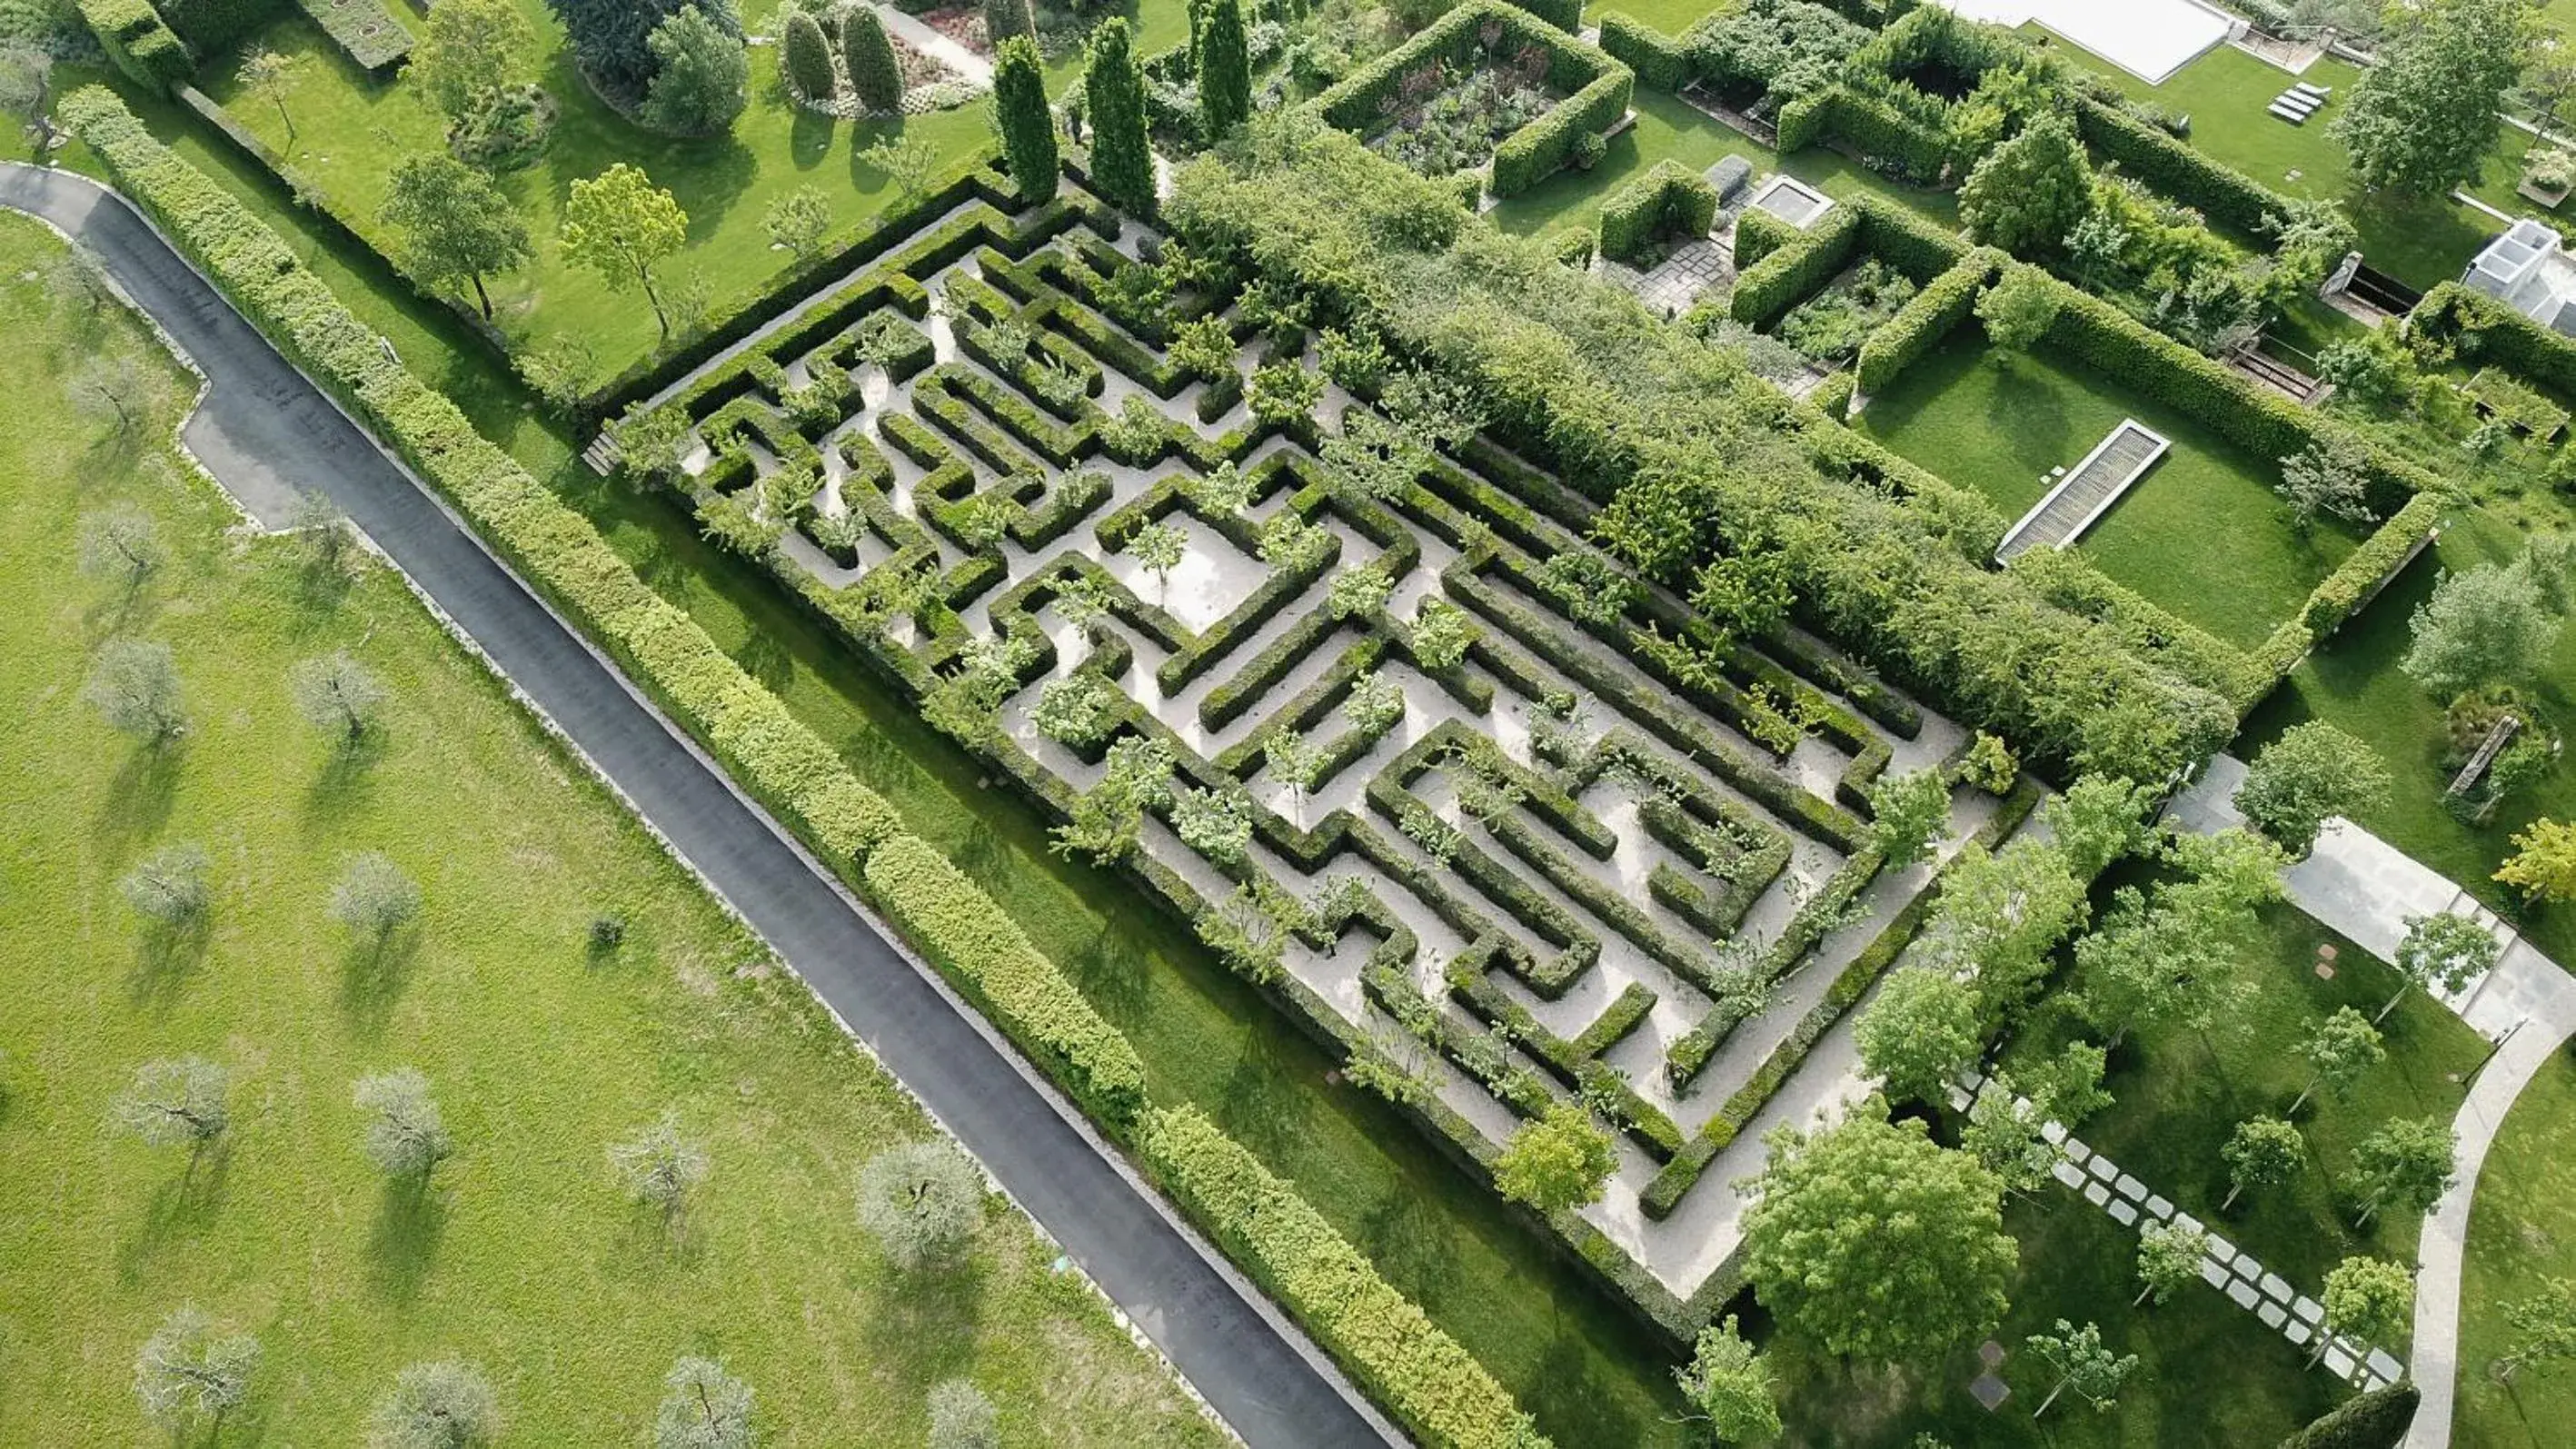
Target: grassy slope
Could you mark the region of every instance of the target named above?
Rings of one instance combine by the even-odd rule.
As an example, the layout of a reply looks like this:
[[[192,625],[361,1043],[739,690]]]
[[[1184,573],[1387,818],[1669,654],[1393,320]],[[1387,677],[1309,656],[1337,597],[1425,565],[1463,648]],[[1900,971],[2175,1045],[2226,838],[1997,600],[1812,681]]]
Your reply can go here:
[[[2576,1280],[2576,1064],[2563,1051],[2550,1060],[2512,1108],[2477,1188],[2469,1231],[2463,1288],[2462,1353],[2454,1442],[2470,1449],[2543,1443],[2576,1420],[2576,1363],[2535,1365],[2522,1370],[2509,1388],[2494,1381],[2488,1368],[2514,1339],[2502,1313],[2504,1305],[2540,1292],[2543,1276]]]
[[[1365,1092],[1327,1080],[1332,1063],[1258,995],[1229,976],[1168,913],[1118,876],[1058,860],[1038,816],[1013,792],[989,788],[978,769],[751,565],[707,546],[676,507],[600,482],[579,465],[564,437],[443,309],[420,301],[371,258],[340,251],[232,154],[203,140],[188,117],[128,94],[157,132],[260,212],[367,323],[384,331],[411,364],[452,392],[477,423],[594,520],[651,584],[685,607],[902,811],[913,829],[948,852],[1006,907],[1041,948],[1076,971],[1102,1009],[1137,1041],[1163,1101],[1168,1090],[1199,1104],[1285,1176],[1503,1381],[1560,1445],[1624,1449],[1681,1442],[1668,1356],[1582,1273],[1563,1264],[1479,1185],[1435,1155],[1423,1135]]]
[[[2303,540],[2287,526],[2287,509],[2269,489],[2274,471],[2201,425],[2142,394],[2046,354],[2012,358],[1985,344],[1970,326],[1911,368],[1856,421],[1916,463],[1985,494],[2010,517],[2018,517],[2045,493],[2049,468],[2073,466],[2127,416],[2170,438],[2174,446],[2077,545],[2109,574],[2179,616],[2241,646],[2259,642],[2353,546],[2347,534],[2325,526]]]
[[[154,446],[117,453],[61,402],[60,379],[94,342],[47,333],[38,289],[19,279],[56,247],[32,222],[0,221],[0,384],[23,408],[0,442],[0,591],[18,625],[0,635],[0,696],[11,703],[0,807],[12,823],[0,865],[0,975],[12,1007],[0,1024],[0,1377],[0,1441],[135,1442],[131,1355],[167,1311],[190,1299],[260,1334],[267,1354],[253,1418],[271,1442],[354,1443],[367,1406],[403,1362],[455,1352],[493,1369],[516,1440],[615,1443],[640,1431],[674,1354],[718,1353],[756,1385],[770,1443],[839,1443],[854,1422],[917,1436],[927,1385],[962,1372],[993,1390],[1015,1434],[1063,1444],[1217,1443],[1217,1436],[1014,1214],[996,1208],[972,1267],[946,1282],[900,1291],[850,1215],[850,1181],[867,1152],[932,1131],[918,1110],[380,568],[330,605],[303,590],[292,544],[225,534],[231,511]],[[104,1108],[138,1061],[188,1051],[233,1069],[230,1149],[195,1170],[102,1126]],[[386,1192],[357,1152],[351,1079],[402,1062],[431,1074],[460,1147],[424,1204]],[[91,651],[114,629],[171,642],[180,658],[196,727],[159,762],[109,731],[76,699]],[[667,1109],[712,1150],[716,1171],[683,1251],[670,1250],[607,1177],[602,1146]],[[289,709],[281,674],[295,658],[349,647],[394,690],[388,742],[365,768],[339,772]],[[112,883],[142,851],[192,838],[214,855],[214,921],[201,949],[161,949],[141,940]],[[381,961],[353,957],[319,911],[345,852],[388,850],[426,887],[424,927]],[[72,575],[75,518],[113,501],[149,509],[174,557],[128,609]],[[628,943],[612,958],[585,959],[584,923],[607,908],[630,916]]]

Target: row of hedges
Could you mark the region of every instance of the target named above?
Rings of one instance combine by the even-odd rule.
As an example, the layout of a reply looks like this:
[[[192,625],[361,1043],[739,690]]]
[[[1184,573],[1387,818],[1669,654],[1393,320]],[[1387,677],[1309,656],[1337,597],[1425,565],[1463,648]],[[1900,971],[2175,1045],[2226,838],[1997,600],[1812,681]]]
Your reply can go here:
[[[933,847],[913,835],[899,835],[880,844],[866,860],[865,879],[871,900],[883,909],[905,937],[953,979],[961,981],[979,1005],[1015,1039],[1034,1046],[1089,1114],[1123,1132],[1147,1105],[1144,1065],[1128,1039],[1106,1021],[987,894]]]
[[[2437,529],[2445,501],[2441,495],[2428,491],[2415,496],[2351,553],[2313,590],[2298,619],[2317,640],[2330,635],[2364,605],[2428,543]]]
[[[280,0],[159,0],[155,7],[169,26],[199,55],[213,55],[253,32],[270,19],[280,7]]]
[[[1850,262],[1859,241],[1862,214],[1859,209],[1839,204],[1826,212],[1799,240],[1768,253],[1749,269],[1740,272],[1728,303],[1734,320],[1765,330],[1843,269]]]
[[[2576,341],[2512,308],[2454,281],[2447,281],[2428,291],[2406,318],[2406,329],[2454,343],[2462,359],[2496,363],[2509,372],[2576,397]]]
[[[2256,237],[2267,233],[2270,220],[2288,214],[2287,199],[2159,129],[2099,100],[2085,99],[2078,103],[2076,118],[2082,139],[2095,151],[2159,193],[2197,209],[2220,224]]]
[[[77,0],[80,13],[113,64],[133,80],[155,93],[167,93],[185,82],[194,73],[195,61],[187,46],[146,0]]]
[[[1602,51],[1631,68],[1640,83],[1661,91],[1676,91],[1692,79],[1692,60],[1683,42],[1667,36],[1620,11],[1609,11],[1601,17],[1598,44]]]
[[[1777,147],[1784,155],[1819,144],[1838,143],[1874,168],[1903,180],[1928,185],[1940,179],[1947,158],[1948,140],[1944,134],[1909,118],[1876,97],[1834,84],[1783,104],[1777,118]]]
[[[1980,292],[1995,275],[2004,258],[1992,249],[1980,249],[1933,279],[1864,342],[1857,359],[1857,384],[1863,392],[1879,393],[1907,367],[1938,345],[1970,312]]]
[[[1546,1449],[1547,1444],[1503,1388],[1469,1353],[1393,1286],[1305,1200],[1194,1108],[1156,1110],[1146,1121],[1138,1142],[1149,1171],[1202,1227],[1292,1312],[1420,1442],[1435,1449]]]
[[[1600,220],[1599,255],[1612,260],[1627,261],[1637,256],[1646,244],[1664,235],[1705,238],[1714,224],[1718,201],[1715,187],[1697,173],[1667,157],[1609,197],[1603,204]]]
[[[1626,115],[1633,94],[1634,72],[1604,57],[1609,70],[1506,139],[1495,149],[1489,185],[1496,195],[1506,197],[1523,193],[1563,168],[1582,135],[1606,133]]]

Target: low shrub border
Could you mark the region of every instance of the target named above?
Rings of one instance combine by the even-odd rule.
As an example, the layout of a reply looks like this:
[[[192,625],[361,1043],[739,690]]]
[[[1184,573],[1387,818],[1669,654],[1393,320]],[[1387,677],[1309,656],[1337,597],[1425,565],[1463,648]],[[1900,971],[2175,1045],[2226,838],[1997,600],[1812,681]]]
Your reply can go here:
[[[1412,1434],[1434,1449],[1545,1449],[1548,1444],[1484,1367],[1397,1290],[1305,1200],[1194,1108],[1156,1110],[1147,1117],[1138,1141],[1148,1169],[1190,1216],[1286,1306]]]

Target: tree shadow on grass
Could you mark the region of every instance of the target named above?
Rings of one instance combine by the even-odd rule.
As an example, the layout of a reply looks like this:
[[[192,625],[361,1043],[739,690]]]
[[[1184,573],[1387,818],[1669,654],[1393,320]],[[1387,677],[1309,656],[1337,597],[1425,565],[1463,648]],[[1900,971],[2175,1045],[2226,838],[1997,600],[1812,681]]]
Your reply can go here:
[[[110,588],[82,611],[84,637],[93,642],[142,630],[157,611],[157,596],[151,585],[156,570]]]
[[[1584,1441],[1606,1444],[1639,1444],[1647,1441],[1652,1427],[1632,1412],[1624,1411],[1611,1385],[1604,1381],[1580,1320],[1568,1321],[1560,1311],[1537,1370],[1522,1381],[1539,1386],[1524,1406],[1540,1418],[1542,1430],[1553,1425],[1560,1436],[1574,1425],[1582,1425]]]
[[[640,578],[659,595],[684,607],[691,591],[693,572],[690,562],[657,533],[651,537],[632,565]]]
[[[211,922],[202,909],[177,925],[165,926],[147,922],[138,935],[134,961],[127,978],[128,997],[137,1006],[165,1011],[204,961],[210,944]]]
[[[304,810],[307,816],[318,823],[345,819],[365,807],[371,799],[375,765],[388,754],[389,744],[382,726],[372,726],[353,740],[344,738],[328,751],[323,767],[305,793]]]
[[[362,939],[347,947],[342,961],[341,1005],[353,1029],[368,1038],[381,1033],[415,966],[422,943],[417,925],[406,925],[382,936]]]
[[[1282,1079],[1289,1069],[1288,1058],[1280,1049],[1273,1030],[1281,1023],[1257,1020],[1246,1024],[1236,1035],[1237,1051],[1234,1063],[1218,1087],[1214,1105],[1228,1133],[1269,1162],[1275,1163],[1304,1140],[1304,1114],[1293,1105],[1308,1098],[1305,1092],[1284,1088]]]
[[[92,835],[102,852],[112,857],[124,857],[134,846],[160,833],[170,816],[187,751],[185,737],[135,749],[111,778],[106,797],[93,822]]]
[[[1093,934],[1089,941],[1066,959],[1067,974],[1101,1013],[1114,1022],[1132,1022],[1142,1019],[1148,1007],[1152,981],[1151,966],[1143,953],[1124,949],[1105,926]]]
[[[449,1210],[444,1196],[424,1174],[406,1174],[385,1181],[368,1243],[368,1276],[370,1285],[383,1296],[405,1303],[417,1296],[446,1228]]]
[[[229,1172],[230,1142],[220,1138],[211,1145],[191,1152],[181,1173],[152,1190],[136,1230],[119,1252],[119,1279],[128,1285],[138,1282],[164,1250],[187,1239],[212,1223],[224,1206]]]
[[[831,117],[798,106],[791,123],[790,140],[790,162],[797,171],[812,171],[829,159],[837,136],[838,122]]]
[[[760,167],[758,155],[729,132],[722,135],[679,143],[671,147],[675,165],[655,170],[653,179],[672,192],[688,216],[688,246],[693,249],[713,243],[733,206],[757,179]],[[720,304],[728,299],[719,296],[712,299]]]
[[[1359,1224],[1358,1243],[1370,1258],[1382,1264],[1399,1264],[1408,1294],[1428,1309],[1448,1301],[1460,1283],[1459,1257],[1444,1214],[1433,1207],[1434,1197],[1400,1178],[1365,1213]]]
[[[764,630],[755,629],[736,652],[737,663],[757,681],[774,693],[784,692],[793,682],[795,675],[795,661],[787,645]]]
[[[956,1264],[887,1275],[873,1314],[867,1315],[866,1342],[868,1361],[899,1381],[924,1386],[965,1373],[973,1365],[977,1332],[991,1272],[980,1243]]]

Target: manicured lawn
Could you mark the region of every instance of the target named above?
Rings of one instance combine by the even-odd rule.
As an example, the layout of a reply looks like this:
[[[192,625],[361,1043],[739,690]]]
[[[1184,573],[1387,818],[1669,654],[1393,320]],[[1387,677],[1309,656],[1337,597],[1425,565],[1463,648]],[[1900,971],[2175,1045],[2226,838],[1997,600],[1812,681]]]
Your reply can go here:
[[[2449,814],[2440,801],[2449,777],[2440,764],[2445,736],[2442,705],[2401,673],[2398,667],[2411,642],[2410,616],[2430,595],[2440,572],[2511,560],[2520,551],[2524,532],[2483,506],[2456,514],[2437,543],[2360,615],[2311,655],[2249,719],[2234,749],[2243,757],[2306,718],[2324,718],[2373,746],[2389,764],[2394,783],[2387,804],[2361,814],[2362,825],[2499,908],[2508,909],[2537,945],[2561,963],[2576,962],[2576,915],[2559,908],[2515,909],[2519,899],[2489,877],[2512,850],[2510,836],[2540,814],[2564,819],[2576,806],[2576,775],[2563,760],[2483,826],[2466,825]],[[2576,631],[2566,631],[2543,681],[2527,693],[2550,725],[2563,733],[2576,721]]]
[[[2190,113],[2191,145],[2284,195],[2340,200],[2358,229],[2369,264],[2420,289],[2457,277],[2467,262],[2504,224],[2444,197],[2403,207],[2356,192],[2349,182],[2345,154],[2329,130],[2361,69],[2329,56],[2298,77],[2231,46],[2221,46],[2172,75],[2162,85],[2151,85],[2061,42],[2053,47],[2062,57],[2103,74],[2131,96]],[[2526,134],[2510,128],[2471,192],[2513,215],[2530,214],[2538,208],[2514,195]],[[2268,115],[2271,100],[2300,79],[2334,89],[2327,107],[2300,127]]]
[[[540,83],[561,106],[549,145],[534,165],[500,179],[529,225],[536,253],[527,267],[491,283],[498,321],[517,346],[568,333],[588,339],[606,376],[653,350],[660,338],[653,313],[639,292],[613,292],[596,274],[566,265],[556,244],[570,185],[622,161],[638,166],[674,195],[690,219],[688,248],[665,267],[665,295],[695,274],[718,313],[761,291],[791,260],[771,244],[761,224],[771,203],[799,187],[814,186],[827,197],[836,229],[857,225],[895,201],[890,178],[858,154],[888,136],[920,136],[936,147],[942,170],[992,147],[986,102],[895,121],[844,122],[802,111],[789,101],[778,78],[775,49],[751,50],[751,104],[726,135],[685,140],[659,136],[633,124],[596,97],[575,70],[561,27],[542,0],[519,0],[541,37]],[[409,80],[373,81],[344,59],[316,25],[291,9],[255,41],[298,60],[284,110],[239,90],[236,55],[216,58],[203,68],[197,84],[270,145],[285,153],[296,175],[321,192],[380,250],[394,256],[398,238],[375,220],[398,160],[443,146],[444,122]],[[1145,0],[1128,7],[1144,53],[1175,43],[1187,22],[1180,0]],[[1079,57],[1066,57],[1050,69],[1050,87],[1059,92],[1079,75]]]
[[[2284,1115],[2311,1076],[2298,1048],[2319,1021],[2346,1004],[2372,1017],[2397,989],[2396,973],[2287,905],[2268,908],[2238,961],[2238,979],[2251,994],[2205,1035],[2177,1026],[2135,1033],[2114,1053],[2105,1084],[2116,1103],[2077,1129],[2084,1140],[2313,1297],[2336,1262],[2361,1251],[2412,1262],[2418,1217],[2385,1211],[2359,1232],[2342,1180],[2353,1145],[2389,1119],[2432,1116],[2448,1123],[2466,1090],[2453,1076],[2471,1071],[2485,1055],[2487,1045],[2445,1008],[2414,991],[2380,1024],[2387,1056],[2340,1100],[2313,1096],[2297,1119],[2310,1147],[2310,1163],[2292,1184],[2247,1191],[2227,1214],[2217,1212],[2229,1189],[2221,1149],[2238,1122],[2257,1114]],[[2051,1051],[2073,1035],[2100,1036],[2079,1026],[2063,996],[2013,1045],[2015,1054]],[[2315,975],[2318,946],[2333,945],[2338,953],[2332,981]]]
[[[1855,423],[1911,460],[1987,496],[2010,518],[2018,518],[2047,491],[2050,468],[2072,468],[2124,418],[2134,418],[2168,438],[2174,446],[2076,545],[2109,574],[2177,615],[2243,647],[2257,642],[2292,612],[2353,544],[2347,535],[2323,525],[2305,539],[2289,528],[2287,508],[2270,490],[2278,471],[2169,407],[2046,353],[2013,357],[1987,345],[1972,324],[1900,376],[1885,395],[1873,398]]]
[[[1672,95],[1640,86],[1635,97],[1636,125],[1610,141],[1604,159],[1588,173],[1569,169],[1500,204],[1488,218],[1507,231],[1527,235],[1594,226],[1602,202],[1620,186],[1658,161],[1671,159],[1699,173],[1732,153],[1753,162],[1758,177],[1785,170],[1836,197],[1869,194],[1896,201],[1951,229],[1957,226],[1955,200],[1951,195],[1898,186],[1837,152],[1817,147],[1785,157]]]
[[[1722,0],[1603,0],[1586,8],[1585,21],[1596,27],[1604,14],[1613,11],[1620,12],[1668,36],[1678,37],[1705,16],[1721,8]]]
[[[2576,1423],[2576,1362],[2527,1366],[2508,1387],[2493,1380],[2489,1366],[2514,1343],[2503,1308],[2541,1291],[2543,1277],[2576,1280],[2576,1062],[2562,1049],[2520,1096],[2493,1146],[2473,1202],[2464,1269],[2461,1367],[2453,1442],[2474,1449],[2555,1443],[2563,1439],[2566,1424]]]
[[[1566,1266],[1480,1186],[1436,1156],[1422,1134],[1365,1091],[1326,1081],[1332,1064],[1260,997],[1214,962],[1188,931],[1122,877],[1064,862],[1051,853],[1045,825],[1015,792],[1000,789],[754,566],[707,546],[682,512],[665,500],[602,483],[578,464],[569,441],[442,309],[421,302],[366,255],[344,253],[244,165],[202,139],[181,113],[128,96],[155,128],[275,225],[364,320],[383,330],[412,365],[453,393],[478,426],[584,510],[655,587],[682,604],[905,814],[910,828],[952,854],[1052,957],[1066,963],[1146,1057],[1158,1101],[1194,1100],[1286,1177],[1503,1381],[1560,1445],[1612,1449],[1683,1442],[1667,1353],[1581,1273]]]
[[[2057,1446],[2061,1449],[2154,1449],[2174,1445],[2270,1446],[2350,1392],[2338,1379],[2304,1369],[2305,1353],[2204,1284],[2187,1285],[2162,1306],[2134,1306],[2136,1234],[2051,1183],[2040,1194],[2006,1209],[2005,1225],[2022,1246],[2007,1319],[1993,1337],[2008,1351],[2000,1372],[2012,1395],[1991,1414],[1969,1395],[1968,1385],[1983,1370],[1973,1342],[1961,1344],[1934,1368],[1898,1373],[1783,1360],[1783,1413],[1792,1430],[1786,1442],[1843,1449],[1911,1449],[1919,1431],[1954,1446]],[[2075,1324],[2098,1323],[2110,1351],[2140,1358],[2112,1409],[2102,1413],[2068,1394],[2036,1422],[2030,1415],[2048,1395],[2056,1376],[2025,1345],[2030,1334],[2052,1331],[2061,1317]]]
[[[0,1342],[12,1391],[0,1397],[0,1442],[146,1443],[131,1387],[134,1352],[168,1312],[189,1301],[262,1339],[260,1388],[221,1442],[358,1443],[369,1406],[406,1362],[454,1354],[480,1362],[497,1384],[513,1443],[596,1444],[640,1439],[675,1355],[716,1354],[755,1385],[765,1443],[846,1444],[853,1423],[917,1439],[929,1384],[962,1373],[993,1392],[1014,1441],[1215,1445],[1221,1437],[1017,1216],[995,1202],[969,1268],[911,1288],[892,1280],[849,1209],[857,1164],[877,1149],[933,1133],[920,1111],[382,568],[340,592],[308,588],[295,543],[229,533],[237,516],[161,447],[169,409],[122,449],[64,403],[63,380],[90,351],[140,345],[141,329],[111,313],[98,336],[59,332],[29,274],[58,248],[41,227],[12,215],[0,228],[0,383],[21,407],[0,445],[0,686],[14,724],[1,761],[0,988]],[[193,1166],[103,1124],[137,1063],[189,1052],[230,1068],[232,1125],[217,1152]],[[429,1074],[458,1147],[425,1196],[388,1190],[360,1155],[351,1080],[402,1063]],[[107,729],[78,699],[94,649],[118,631],[169,642],[178,656],[193,727],[157,756]],[[676,1247],[609,1177],[603,1148],[667,1110],[711,1153],[715,1171]],[[349,768],[291,710],[282,677],[293,660],[348,648],[391,689],[390,724],[371,756]],[[353,951],[320,910],[347,853],[386,850],[424,886],[423,922],[382,955]],[[193,839],[213,857],[211,924],[191,942],[146,939],[114,884],[146,851]],[[148,511],[171,557],[129,603],[73,573],[78,516],[114,504]],[[607,910],[629,921],[620,949],[587,954],[584,929]]]

